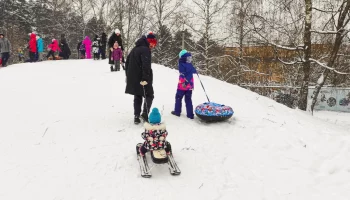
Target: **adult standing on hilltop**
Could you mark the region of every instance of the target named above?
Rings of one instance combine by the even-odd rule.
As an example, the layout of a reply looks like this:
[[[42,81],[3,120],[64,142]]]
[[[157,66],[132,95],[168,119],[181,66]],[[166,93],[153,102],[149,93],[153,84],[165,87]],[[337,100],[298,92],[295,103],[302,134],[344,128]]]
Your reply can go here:
[[[125,69],[127,78],[126,82],[127,82],[125,93],[129,94],[134,95],[134,123],[138,124],[141,122],[139,118],[142,117],[145,122],[148,122],[148,113],[151,107],[154,98],[153,81],[153,72],[151,66],[151,50],[157,45],[157,41],[155,36],[150,31],[147,36],[143,36],[137,40],[136,45],[129,54],[127,58]],[[141,109],[143,101],[143,96],[145,100],[142,113],[141,115]]]
[[[102,59],[106,59],[106,51],[107,41],[107,37],[106,33],[103,32],[101,36],[101,44],[100,51],[102,58]]]
[[[111,58],[112,54],[114,49],[113,48],[115,42],[117,42],[123,53],[124,49],[121,34],[119,29],[116,29],[109,38],[108,42],[109,60],[110,68],[112,72],[113,70],[114,62]],[[124,57],[124,56],[122,56],[122,65],[124,69],[124,62],[125,64]]]
[[[11,45],[10,41],[6,38],[5,39],[5,35],[2,33],[0,33],[0,50],[2,62],[2,67],[6,67],[7,66],[7,62],[10,56],[11,46]]]
[[[59,44],[61,51],[59,56],[66,60],[67,58],[68,60],[71,54],[71,52],[65,36],[65,34],[63,34],[61,35],[60,46]]]
[[[33,31],[31,34],[30,32],[30,39],[28,45],[29,51],[29,55],[30,59],[29,62],[35,62],[35,55],[37,52],[37,44],[36,35]]]

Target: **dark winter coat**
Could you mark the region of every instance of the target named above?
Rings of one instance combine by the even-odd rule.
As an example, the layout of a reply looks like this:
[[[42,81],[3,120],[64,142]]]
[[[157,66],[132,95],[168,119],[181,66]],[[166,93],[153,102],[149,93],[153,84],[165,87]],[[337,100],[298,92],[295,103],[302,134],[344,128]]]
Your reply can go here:
[[[124,51],[124,48],[123,47],[121,35],[117,36],[114,32],[110,37],[108,41],[108,45],[109,59],[109,64],[114,65],[114,61],[111,59],[112,51],[111,53],[110,48],[113,48],[115,42],[117,42],[122,51]]]
[[[62,44],[67,43],[67,41],[65,37],[65,34],[62,34],[61,37],[60,43],[64,43]]]
[[[151,66],[151,51],[149,47],[149,44],[145,36],[141,37],[136,43],[136,47],[133,48],[127,58],[125,69],[127,78],[126,93],[133,95],[137,95],[144,96],[143,87],[140,83],[141,81],[145,81],[148,83],[145,87],[146,96],[150,96],[154,94],[153,88],[152,83],[153,85],[153,72]]]
[[[120,34],[118,37],[114,32],[110,37],[108,41],[108,46],[109,50],[111,48],[113,48],[115,42],[117,42],[120,47],[122,51],[124,51],[122,39]]]
[[[77,50],[80,51],[80,48],[82,44],[82,41],[80,41],[77,46]]]
[[[7,53],[11,51],[11,45],[10,41],[6,38],[2,38],[2,40],[0,37],[0,53]]]
[[[61,42],[60,45],[61,52],[60,53],[60,57],[67,58],[71,55],[71,52],[69,46],[66,42],[64,43]]]
[[[60,46],[61,51],[59,55],[61,56],[59,57],[67,58],[71,55],[71,51],[67,42],[66,37],[65,39],[65,34],[62,34],[61,37],[60,43],[59,48]]]
[[[101,40],[101,46],[105,48],[106,48],[107,42],[107,37],[106,33],[102,33]]]

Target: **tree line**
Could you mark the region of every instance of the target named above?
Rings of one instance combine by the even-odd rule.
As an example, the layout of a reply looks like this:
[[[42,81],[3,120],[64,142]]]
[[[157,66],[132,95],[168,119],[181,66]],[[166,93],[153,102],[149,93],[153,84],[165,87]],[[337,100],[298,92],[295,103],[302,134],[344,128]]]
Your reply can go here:
[[[58,38],[61,34],[65,34],[69,44],[74,46],[86,36],[101,35],[102,31],[108,34],[116,28],[120,29],[124,44],[127,53],[133,46],[136,39],[149,30],[153,31],[157,35],[158,45],[153,52],[153,62],[173,68],[177,67],[178,52],[184,47],[194,54],[194,62],[200,73],[212,76],[224,81],[244,86],[265,89],[274,85],[287,88],[297,88],[298,92],[293,94],[297,99],[296,106],[302,110],[313,109],[320,90],[324,85],[337,86],[349,86],[350,81],[349,74],[349,19],[350,0],[141,0],[2,0],[0,4],[0,31],[4,32],[13,44],[13,52],[18,48],[25,48],[28,40],[28,33],[35,31],[41,35],[47,45],[52,38]],[[313,97],[313,106],[307,108],[309,86],[317,86]]]

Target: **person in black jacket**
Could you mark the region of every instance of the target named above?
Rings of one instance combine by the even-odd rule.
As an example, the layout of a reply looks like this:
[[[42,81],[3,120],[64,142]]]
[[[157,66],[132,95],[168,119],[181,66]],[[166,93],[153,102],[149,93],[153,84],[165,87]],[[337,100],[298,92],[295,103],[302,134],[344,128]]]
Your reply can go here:
[[[155,47],[157,43],[156,38],[151,31],[147,36],[142,36],[136,43],[136,47],[134,47],[128,55],[125,67],[126,75],[126,88],[125,93],[129,94],[134,95],[134,123],[139,125],[140,121],[141,107],[142,107],[143,97],[145,98],[145,102],[143,107],[143,111],[141,116],[144,121],[148,122],[148,114],[152,104],[154,98],[153,81],[153,72],[151,66],[151,49]]]
[[[59,56],[63,58],[64,59],[69,59],[69,58],[71,54],[71,52],[69,46],[65,37],[65,34],[63,34],[61,35],[60,46],[61,51],[59,55]]]
[[[101,38],[101,44],[100,51],[102,58],[102,59],[106,59],[106,49],[107,41],[107,37],[106,33],[103,32]]]
[[[111,60],[111,57],[113,50],[114,43],[117,42],[120,47],[123,53],[124,51],[122,40],[122,39],[119,28],[118,30],[117,28],[115,31],[110,37],[108,41],[109,60],[110,68],[112,72],[113,70],[114,62],[115,61]],[[124,66],[125,60],[124,61],[124,56],[122,56],[122,65],[124,70],[125,70]]]

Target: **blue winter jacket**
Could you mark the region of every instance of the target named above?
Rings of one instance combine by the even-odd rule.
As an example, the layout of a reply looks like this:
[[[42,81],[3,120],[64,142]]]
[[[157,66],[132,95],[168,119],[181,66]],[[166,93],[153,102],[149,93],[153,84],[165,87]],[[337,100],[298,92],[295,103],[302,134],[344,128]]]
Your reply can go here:
[[[192,64],[188,59],[188,57],[192,57],[190,53],[185,53],[179,60],[179,73],[180,73],[178,85],[178,89],[181,90],[190,90],[194,89],[194,83],[193,74],[196,73],[197,73],[196,70]]]
[[[44,51],[44,46],[42,38],[39,38],[37,41],[37,51],[40,53]]]

